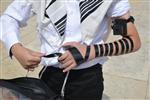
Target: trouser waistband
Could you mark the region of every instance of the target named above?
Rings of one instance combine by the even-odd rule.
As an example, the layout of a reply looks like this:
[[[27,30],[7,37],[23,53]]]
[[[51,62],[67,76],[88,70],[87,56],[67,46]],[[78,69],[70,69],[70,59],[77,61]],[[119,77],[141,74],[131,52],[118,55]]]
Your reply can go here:
[[[86,72],[90,72],[96,70],[100,70],[98,69],[102,70],[102,65],[98,63],[90,67],[83,69],[74,69],[69,71],[73,74],[74,73],[78,74]],[[45,70],[47,69],[51,70],[50,69],[54,71],[61,72],[63,72],[63,69],[58,68],[53,66],[44,66],[40,72],[39,75],[40,79],[42,75]]]

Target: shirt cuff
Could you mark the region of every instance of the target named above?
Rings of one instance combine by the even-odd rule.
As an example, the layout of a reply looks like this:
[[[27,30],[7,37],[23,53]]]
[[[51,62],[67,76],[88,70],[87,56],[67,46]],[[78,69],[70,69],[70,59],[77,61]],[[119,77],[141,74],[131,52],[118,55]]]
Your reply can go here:
[[[14,44],[19,43],[21,42],[18,40],[18,36],[15,35],[17,34],[12,33],[4,37],[6,38],[5,41],[6,41],[5,44],[7,49],[8,55],[12,58],[11,48]],[[12,39],[12,37],[13,37],[13,38]]]

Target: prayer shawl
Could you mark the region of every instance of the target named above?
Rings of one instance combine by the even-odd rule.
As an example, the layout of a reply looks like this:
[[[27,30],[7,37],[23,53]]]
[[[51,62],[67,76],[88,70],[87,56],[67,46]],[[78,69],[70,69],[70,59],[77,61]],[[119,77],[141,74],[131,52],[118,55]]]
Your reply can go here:
[[[100,23],[101,23],[107,12],[107,11],[112,3],[114,1],[112,0],[81,0],[79,4],[80,10],[81,16],[80,14],[81,20],[81,30],[83,41],[88,41],[86,42],[90,43],[95,35],[96,32],[99,27],[98,27]],[[33,6],[38,16],[38,20],[39,30],[40,30],[44,27],[45,27],[50,23],[53,25],[57,32],[58,33],[62,36],[65,35],[65,31],[67,16],[67,14],[65,6],[65,0],[42,0],[38,2],[35,0],[36,1],[34,3],[33,1]]]

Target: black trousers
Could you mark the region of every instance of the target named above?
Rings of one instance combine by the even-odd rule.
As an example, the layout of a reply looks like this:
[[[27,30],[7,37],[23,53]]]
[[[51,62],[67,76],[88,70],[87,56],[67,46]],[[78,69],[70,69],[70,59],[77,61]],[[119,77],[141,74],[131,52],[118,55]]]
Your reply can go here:
[[[99,64],[97,64],[89,68],[78,70],[71,70],[68,77],[67,82],[65,86],[65,100],[101,100],[102,98],[103,90],[104,88],[103,83],[103,79],[102,66]],[[57,94],[61,94],[61,89],[66,75],[67,74],[62,72],[62,69],[51,67],[53,66],[49,66],[44,72],[42,75],[41,79]]]

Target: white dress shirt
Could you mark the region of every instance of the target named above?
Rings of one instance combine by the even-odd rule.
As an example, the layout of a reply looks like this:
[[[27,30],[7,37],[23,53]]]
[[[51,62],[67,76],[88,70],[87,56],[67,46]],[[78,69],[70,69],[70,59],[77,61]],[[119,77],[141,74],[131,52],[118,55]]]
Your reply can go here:
[[[41,47],[41,52],[44,53],[49,54],[57,51],[58,52],[64,52],[63,49],[59,49],[60,46],[61,45],[65,43],[74,41],[82,43],[86,41],[82,41],[82,38],[80,28],[80,15],[79,4],[79,0],[66,0],[67,20],[66,28],[65,33],[65,37],[63,42],[61,43],[60,39],[54,37],[57,35],[53,26],[51,23],[40,33]],[[1,17],[0,20],[1,25],[0,34],[0,40],[2,40],[5,44],[9,52],[12,45],[14,45],[16,43],[20,42],[20,38],[19,35],[20,33],[19,28],[25,26],[26,26],[27,21],[30,17],[34,13],[32,9],[32,4],[28,2],[26,1],[28,0],[24,0],[18,1],[20,0],[14,0]],[[96,44],[105,42],[105,40],[108,36],[109,32],[109,29],[108,31],[110,17],[116,17],[121,16],[128,12],[130,8],[130,6],[128,2],[128,0],[117,0],[117,2],[112,3],[112,4],[108,11],[103,20],[100,24],[99,30],[97,31],[96,36],[90,44]],[[97,63],[103,64],[107,59],[107,57],[99,57],[89,61],[88,61],[82,64],[75,68],[76,69],[81,69],[89,67]],[[42,58],[42,59],[41,63],[45,66],[55,65],[57,68],[59,63],[58,64],[57,58]],[[53,45],[49,44],[52,42],[60,42],[60,43],[59,47],[58,45]]]

